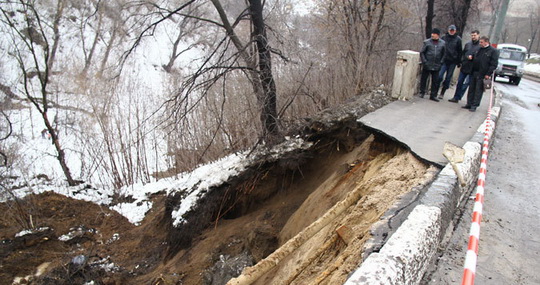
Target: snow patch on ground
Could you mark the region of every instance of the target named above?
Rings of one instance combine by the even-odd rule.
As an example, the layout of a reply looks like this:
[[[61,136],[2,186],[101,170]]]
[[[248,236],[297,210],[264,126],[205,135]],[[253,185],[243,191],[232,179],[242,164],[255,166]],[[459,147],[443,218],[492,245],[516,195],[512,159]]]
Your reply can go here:
[[[198,200],[202,198],[211,187],[219,185],[242,172],[253,162],[253,158],[247,157],[247,152],[237,154],[232,154],[211,164],[199,168],[183,177],[176,186],[167,194],[172,194],[181,191],[184,196],[180,204],[172,213],[173,224],[176,228],[185,222],[184,215],[191,210]],[[278,145],[262,155],[266,156],[271,159],[276,159],[285,153],[299,149],[307,149],[312,145],[299,138],[293,139],[287,137],[285,142]]]
[[[246,154],[233,154],[217,161],[212,164],[203,166],[188,174],[177,184],[177,190],[173,190],[169,193],[180,191],[185,192],[187,195],[181,202],[179,207],[172,212],[173,224],[175,226],[179,226],[184,222],[183,215],[189,211],[206,192],[210,187],[218,185],[224,182],[243,171],[249,163],[249,159],[247,159]]]
[[[130,222],[138,226],[144,218],[146,214],[152,207],[153,203],[148,201],[142,201],[135,203],[122,203],[111,207],[111,209],[116,211],[127,218]]]
[[[34,229],[24,230],[16,234],[15,237],[21,237],[26,235],[33,234],[50,230],[50,228],[48,227],[39,227],[41,228]]]
[[[525,71],[529,73],[533,73],[540,74],[540,64],[536,63],[525,64]],[[540,58],[540,54],[531,54],[530,59],[535,59]]]
[[[540,75],[540,64],[526,64],[525,66],[525,70],[526,72],[539,73]]]
[[[245,170],[253,162],[255,157],[263,156],[270,160],[277,159],[286,153],[300,149],[308,149],[312,144],[301,139],[287,137],[285,141],[269,150],[258,153],[248,157],[248,151],[232,154],[216,161],[199,167],[190,173],[181,173],[177,179],[167,178],[151,183],[145,184],[140,183],[124,187],[116,191],[112,189],[97,189],[86,184],[70,187],[64,182],[55,179],[51,180],[46,177],[37,177],[30,179],[16,178],[11,181],[12,190],[0,193],[0,203],[16,198],[20,199],[31,194],[39,194],[49,191],[75,199],[91,202],[109,207],[125,217],[133,224],[139,225],[153,205],[150,200],[152,195],[161,192],[168,195],[179,193],[184,196],[179,206],[173,211],[172,216],[174,226],[179,226],[184,222],[183,215],[193,208],[197,203],[207,192],[211,188],[221,184]],[[117,204],[113,204],[113,197],[118,195],[130,201]]]

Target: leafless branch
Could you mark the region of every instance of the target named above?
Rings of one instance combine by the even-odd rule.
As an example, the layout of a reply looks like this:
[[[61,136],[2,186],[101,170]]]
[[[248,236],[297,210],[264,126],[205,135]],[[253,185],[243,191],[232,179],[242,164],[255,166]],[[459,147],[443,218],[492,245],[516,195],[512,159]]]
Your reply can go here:
[[[149,31],[154,30],[158,25],[176,14],[184,9],[188,7],[195,2],[197,1],[195,0],[190,0],[176,9],[172,11],[168,12],[169,13],[158,20],[147,26],[137,37],[131,48],[126,51],[122,57],[121,63],[120,66],[124,66],[123,65],[129,56],[135,49],[140,43],[142,41],[143,37],[145,37]]]
[[[304,75],[294,94],[289,100],[290,101],[286,103],[278,113],[278,118],[282,118],[285,111],[288,109],[300,92],[301,88],[304,86],[305,82],[305,81],[313,66],[313,63],[311,63],[308,69]]]
[[[2,111],[0,111],[0,112],[4,118],[7,123],[7,131],[4,135],[4,136],[0,138],[0,142],[1,140],[5,140],[12,135],[12,124],[7,114]],[[4,152],[0,150],[0,154],[1,158],[0,166],[6,166],[7,164],[7,156]]]

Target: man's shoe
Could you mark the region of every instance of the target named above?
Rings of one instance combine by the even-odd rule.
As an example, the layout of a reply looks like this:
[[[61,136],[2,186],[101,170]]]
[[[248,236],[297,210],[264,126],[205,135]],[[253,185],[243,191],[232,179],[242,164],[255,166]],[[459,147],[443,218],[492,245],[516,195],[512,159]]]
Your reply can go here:
[[[471,112],[475,112],[476,110],[476,108],[474,107],[472,107],[468,110]]]
[[[469,105],[464,105],[466,106],[462,106],[462,108],[467,109],[471,109],[471,106]]]
[[[448,100],[450,102],[457,103],[460,101],[454,98],[452,98]]]
[[[439,99],[443,99],[444,97],[445,91],[446,93],[447,88],[443,87],[439,96],[438,97]]]
[[[420,93],[419,96],[420,98],[424,98],[425,94]]]
[[[429,99],[436,102],[440,102],[438,101],[440,100],[435,97],[430,97]]]

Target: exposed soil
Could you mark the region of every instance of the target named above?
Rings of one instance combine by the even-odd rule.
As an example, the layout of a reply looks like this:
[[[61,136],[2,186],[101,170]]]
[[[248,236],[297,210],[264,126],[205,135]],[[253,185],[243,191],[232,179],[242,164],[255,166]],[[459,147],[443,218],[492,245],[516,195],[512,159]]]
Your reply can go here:
[[[429,181],[429,165],[418,160],[400,144],[378,134],[371,134],[356,122],[356,116],[344,111],[333,122],[309,121],[302,132],[315,144],[310,150],[271,162],[261,163],[213,191],[192,217],[190,233],[171,226],[170,211],[175,199],[161,195],[154,196],[154,207],[139,226],[133,226],[123,217],[104,207],[50,193],[25,198],[19,211],[18,204],[13,202],[0,204],[0,210],[8,214],[0,217],[0,284],[12,284],[13,278],[35,274],[41,264],[42,275],[29,278],[31,284],[81,284],[93,280],[95,284],[225,284],[229,279],[238,275],[244,267],[253,265],[269,255],[322,216],[337,203],[345,199],[352,192],[360,192],[360,198],[269,272],[258,280],[256,284],[341,284],[350,272],[360,264],[365,241],[370,238],[370,227],[404,194]],[[22,237],[14,237],[17,232],[32,226],[50,228]],[[75,238],[68,240],[57,238],[69,232],[78,233]],[[27,224],[32,216],[32,225]]]

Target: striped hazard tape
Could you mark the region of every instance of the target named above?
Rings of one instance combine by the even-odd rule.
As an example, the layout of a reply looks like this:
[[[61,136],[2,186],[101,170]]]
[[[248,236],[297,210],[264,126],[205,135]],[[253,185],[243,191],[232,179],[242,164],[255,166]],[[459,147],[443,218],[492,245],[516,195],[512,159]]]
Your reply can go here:
[[[491,88],[490,101],[486,121],[486,125],[484,133],[484,139],[482,147],[482,154],[480,168],[477,183],[474,207],[473,210],[471,227],[470,227],[468,247],[464,267],[464,271],[462,281],[462,285],[473,285],[476,271],[476,266],[479,246],[480,226],[482,215],[484,198],[485,182],[487,171],[487,163],[489,147],[489,140],[493,132],[494,124],[491,119],[492,106],[493,102],[493,88]],[[493,85],[493,77],[492,75],[492,87]]]

